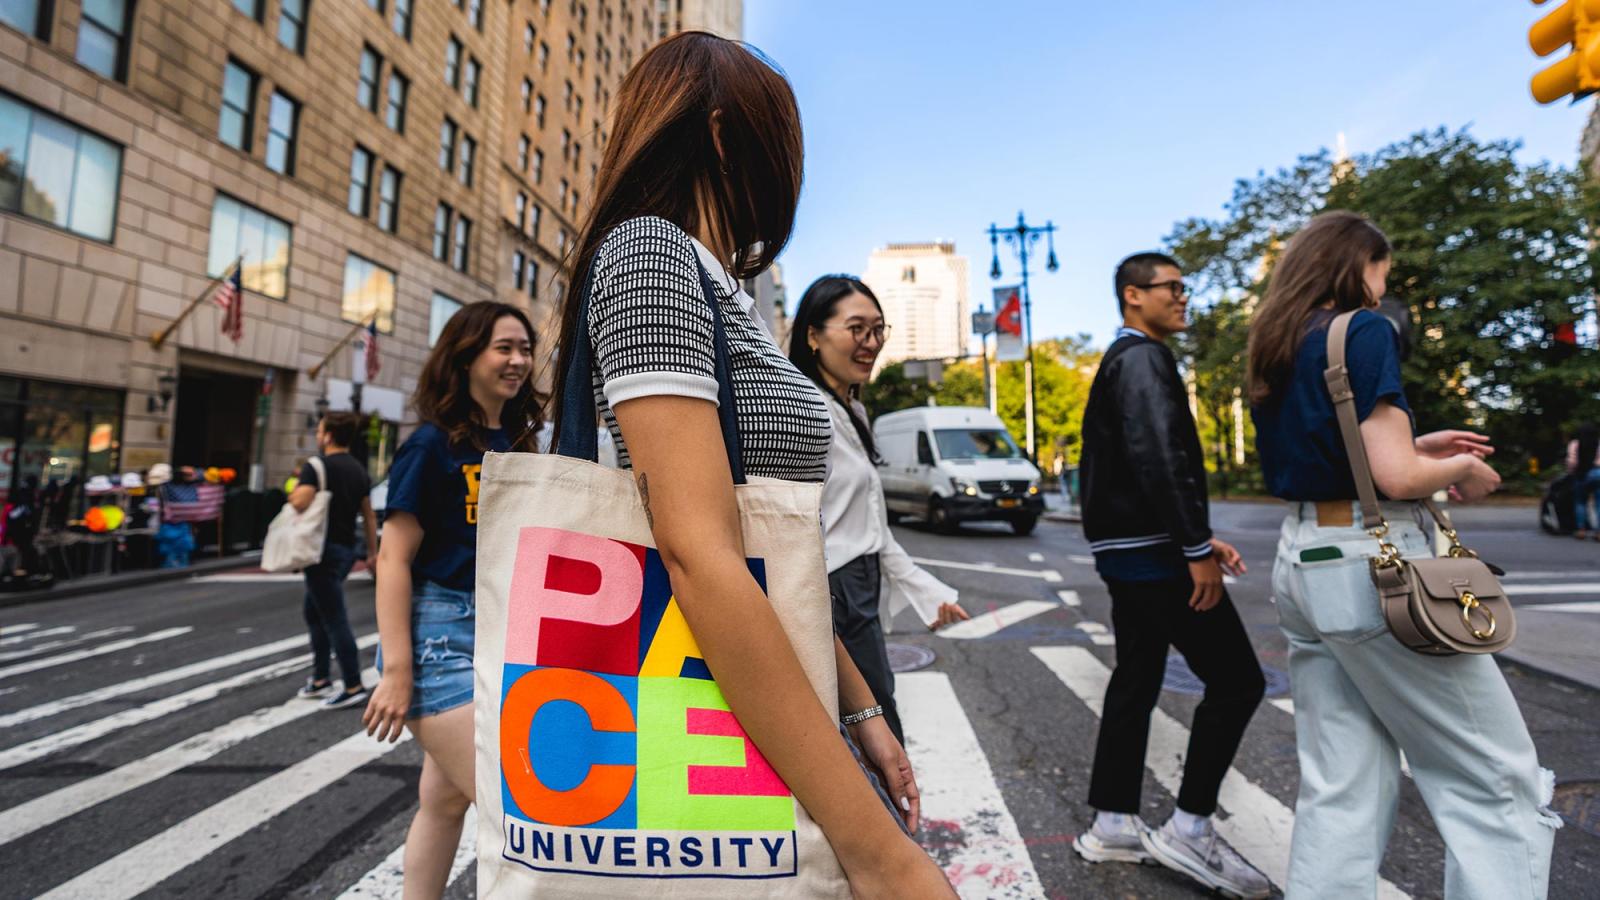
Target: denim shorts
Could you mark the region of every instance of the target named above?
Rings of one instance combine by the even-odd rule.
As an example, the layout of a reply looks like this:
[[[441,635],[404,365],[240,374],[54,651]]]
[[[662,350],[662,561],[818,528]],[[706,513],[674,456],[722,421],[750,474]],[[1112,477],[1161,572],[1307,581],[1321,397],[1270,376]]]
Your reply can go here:
[[[425,580],[413,590],[411,618],[413,657],[413,692],[406,718],[418,718],[435,715],[471,702],[474,694],[473,660],[475,637],[475,604],[473,592],[453,589]],[[377,663],[381,674],[383,664],[380,646]]]

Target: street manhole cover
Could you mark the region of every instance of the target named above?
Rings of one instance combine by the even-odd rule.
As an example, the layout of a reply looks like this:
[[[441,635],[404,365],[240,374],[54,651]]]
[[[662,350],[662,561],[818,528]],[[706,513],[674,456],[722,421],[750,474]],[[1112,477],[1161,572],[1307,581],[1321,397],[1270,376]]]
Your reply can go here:
[[[1580,781],[1556,785],[1550,807],[1569,823],[1592,835],[1600,837],[1600,781]]]
[[[1167,660],[1163,684],[1164,691],[1198,696],[1204,694],[1204,683],[1189,667],[1181,655],[1171,654]],[[1289,679],[1285,672],[1263,665],[1262,669],[1266,682],[1266,696],[1271,697],[1283,696],[1289,693]]]
[[[935,661],[935,653],[929,649],[919,645],[888,643],[886,647],[891,670],[897,673],[915,671],[926,667]]]

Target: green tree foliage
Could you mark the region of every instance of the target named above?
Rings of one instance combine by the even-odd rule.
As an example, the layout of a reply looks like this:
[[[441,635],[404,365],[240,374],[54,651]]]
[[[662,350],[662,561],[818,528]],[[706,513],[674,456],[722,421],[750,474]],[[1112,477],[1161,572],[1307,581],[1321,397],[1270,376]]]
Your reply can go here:
[[[1192,331],[1179,341],[1194,379],[1210,463],[1224,478],[1240,473],[1220,444],[1233,433],[1231,399],[1243,383],[1245,337],[1251,315],[1270,278],[1272,263],[1291,234],[1319,211],[1347,208],[1367,215],[1386,232],[1395,247],[1389,290],[1410,308],[1415,325],[1413,354],[1404,367],[1408,395],[1421,430],[1467,425],[1488,431],[1500,451],[1494,460],[1504,474],[1517,475],[1559,460],[1572,423],[1599,414],[1600,356],[1593,347],[1594,273],[1590,257],[1595,200],[1577,169],[1517,163],[1515,142],[1480,142],[1467,133],[1439,130],[1419,133],[1368,156],[1335,162],[1326,151],[1301,158],[1294,166],[1237,182],[1226,218],[1179,221],[1166,241],[1200,292],[1191,312]],[[1587,347],[1557,341],[1557,329],[1577,324]],[[1254,470],[1252,440],[1244,470]]]

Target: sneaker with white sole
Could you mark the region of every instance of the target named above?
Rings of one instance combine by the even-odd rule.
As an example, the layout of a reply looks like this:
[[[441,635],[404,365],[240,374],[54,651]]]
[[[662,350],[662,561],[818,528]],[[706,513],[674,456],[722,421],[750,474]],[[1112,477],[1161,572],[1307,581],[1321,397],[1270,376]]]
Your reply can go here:
[[[1141,835],[1143,846],[1156,861],[1174,870],[1187,875],[1204,886],[1240,900],[1259,900],[1271,896],[1271,883],[1264,874],[1250,864],[1218,835],[1209,820],[1199,835],[1187,835],[1170,820],[1158,829],[1145,829]]]
[[[370,696],[370,692],[363,686],[353,693],[342,691],[324,700],[320,707],[328,710],[345,708],[366,703]]]
[[[300,699],[319,699],[327,696],[335,691],[335,684],[330,680],[318,686],[313,678],[308,679],[306,684],[296,692],[296,697]]]
[[[1074,838],[1071,846],[1079,856],[1090,863],[1117,862],[1140,864],[1153,864],[1154,860],[1143,845],[1140,834],[1148,829],[1139,817],[1130,814],[1123,819],[1123,827],[1119,830],[1106,829],[1098,816],[1091,827]]]

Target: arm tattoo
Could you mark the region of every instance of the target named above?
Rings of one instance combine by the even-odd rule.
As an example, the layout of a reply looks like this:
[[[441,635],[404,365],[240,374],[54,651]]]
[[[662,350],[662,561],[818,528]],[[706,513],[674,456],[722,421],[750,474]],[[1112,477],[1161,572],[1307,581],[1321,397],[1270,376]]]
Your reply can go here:
[[[648,484],[648,479],[646,474],[640,473],[637,480],[638,488],[647,518],[647,524],[653,529],[654,524],[653,519],[653,514],[650,507],[650,502]]]

